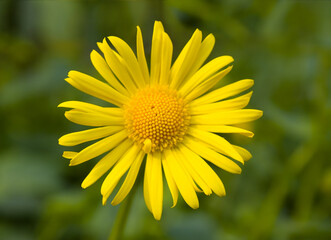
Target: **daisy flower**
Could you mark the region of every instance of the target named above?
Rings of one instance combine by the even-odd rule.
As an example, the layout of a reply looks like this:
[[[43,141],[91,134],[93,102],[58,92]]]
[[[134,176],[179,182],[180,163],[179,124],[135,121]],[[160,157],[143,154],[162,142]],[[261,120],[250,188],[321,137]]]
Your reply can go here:
[[[187,204],[194,209],[199,207],[197,192],[202,192],[207,195],[214,193],[221,197],[225,195],[224,185],[212,168],[211,164],[231,173],[240,174],[242,169],[236,162],[243,164],[252,155],[245,149],[230,143],[219,134],[236,133],[251,137],[253,133],[235,125],[259,119],[262,115],[262,111],[251,109],[243,109],[249,102],[252,92],[237,96],[253,86],[253,80],[245,79],[214,90],[210,89],[232,70],[233,57],[229,56],[218,57],[203,65],[213,48],[215,40],[212,34],[203,39],[201,31],[197,29],[172,65],[173,45],[161,22],[155,21],[151,49],[150,68],[146,61],[141,30],[137,26],[136,55],[127,43],[114,35],[97,43],[100,53],[94,50],[90,53],[92,64],[104,79],[104,82],[78,71],[70,71],[66,81],[79,90],[107,102],[109,106],[103,107],[81,101],[69,101],[61,103],[58,107],[71,108],[64,113],[66,118],[74,123],[94,128],[64,135],[59,140],[59,144],[65,146],[73,146],[86,142],[97,140],[79,152],[65,151],[63,157],[70,159],[70,166],[78,165],[99,156],[103,155],[82,183],[82,188],[87,188],[108,172],[101,186],[102,201],[104,205],[117,185],[122,184],[110,204],[117,205],[128,195],[136,180],[140,168],[144,168],[144,197],[147,207],[157,220],[161,219],[163,203],[163,181],[166,180],[175,206],[180,193]]]

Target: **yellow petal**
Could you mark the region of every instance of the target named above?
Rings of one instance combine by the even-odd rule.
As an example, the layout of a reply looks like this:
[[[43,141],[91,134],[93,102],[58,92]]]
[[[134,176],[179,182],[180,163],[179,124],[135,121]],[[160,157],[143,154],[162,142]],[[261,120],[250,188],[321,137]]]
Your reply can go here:
[[[180,159],[183,164],[183,168],[185,168],[194,181],[198,184],[206,195],[210,195],[212,192],[210,188],[206,183],[204,179],[199,175],[199,172],[200,170],[197,171],[191,163],[187,156],[184,154],[183,153],[180,148],[178,148],[173,150],[174,153],[177,154],[177,158]]]
[[[152,175],[150,176],[149,189],[150,196],[152,211],[153,215],[156,220],[160,220],[161,218],[162,213],[163,197],[163,179],[161,161],[161,156],[160,152],[156,152],[148,155],[152,155],[152,164],[150,174]]]
[[[59,139],[59,145],[66,146],[73,146],[86,142],[102,138],[123,130],[123,126],[106,126],[108,127],[103,127],[91,129],[86,130],[67,134],[63,136]]]
[[[215,42],[215,37],[211,34],[209,34],[202,42],[199,50],[198,51],[196,59],[189,72],[187,76],[187,78],[190,78],[202,65],[208,57],[210,54],[214,46]]]
[[[254,133],[250,131],[237,127],[230,126],[224,125],[192,125],[196,128],[206,131],[218,133],[238,133],[251,138],[254,136]]]
[[[171,78],[170,87],[176,89],[184,82],[185,82],[186,78],[194,63],[201,45],[202,35],[201,31],[198,29],[196,29],[191,38],[185,46],[177,58],[171,69],[170,78]]]
[[[128,65],[128,69],[133,79],[138,87],[140,88],[144,87],[145,84],[143,75],[141,71],[136,57],[129,45],[124,41],[117,37],[112,36],[108,37],[108,38],[110,42],[111,42],[118,52]]]
[[[228,158],[220,154],[206,146],[201,142],[199,140],[190,138],[188,137],[184,143],[188,148],[205,159],[211,162],[215,165],[231,173],[239,174],[241,173],[241,169],[238,165]]]
[[[191,127],[187,133],[194,137],[207,144],[219,152],[235,159],[243,163],[244,163],[244,161],[242,157],[228,141],[222,137],[218,135],[205,131],[192,127]]]
[[[230,66],[225,69],[215,74],[209,78],[204,82],[195,88],[190,91],[185,98],[186,101],[188,102],[200,96],[206,92],[210,89],[216,84],[225,76],[232,70],[233,66]]]
[[[66,81],[76,88],[90,95],[101,99],[109,102],[118,106],[122,106],[124,103],[128,101],[128,98],[117,91],[111,87],[107,84],[100,81],[92,77],[82,73],[75,71],[70,71],[68,75],[70,77],[65,79]]]
[[[189,161],[191,165],[212,190],[216,194],[219,196],[223,196],[226,194],[224,186],[221,180],[210,166],[198,155],[189,149],[184,145],[181,145],[180,150],[186,157]]]
[[[142,73],[144,77],[144,80],[146,84],[149,84],[149,73],[147,64],[145,54],[143,40],[142,34],[139,26],[137,26],[137,37],[136,41],[137,45],[137,57],[140,68]]]
[[[118,183],[119,183],[120,179],[116,180],[115,180],[113,184],[108,186],[108,190],[107,188],[108,192],[104,195],[102,197],[102,204],[105,205],[109,197],[114,190]]]
[[[109,116],[109,115],[121,117],[123,116],[123,111],[121,108],[115,107],[100,107],[100,106],[84,102],[76,101],[67,101],[58,105],[58,107],[71,108],[75,108],[73,109],[85,112],[95,112],[101,114],[103,114]]]
[[[154,27],[152,40],[151,57],[151,67],[150,80],[151,84],[155,84],[159,82],[161,66],[162,41],[163,35],[164,30],[161,22],[157,21],[155,21]]]
[[[172,153],[174,157],[178,163],[181,167],[183,171],[186,176],[186,178],[193,187],[193,189],[197,192],[202,192],[202,191],[196,184],[190,171],[191,171],[191,169],[187,169],[187,167],[184,162],[183,163],[182,156],[176,150],[174,147],[172,150]]]
[[[137,88],[131,76],[130,75],[128,70],[123,61],[124,61],[115,51],[111,49],[106,41],[106,39],[104,39],[102,43],[98,43],[98,46],[103,53],[105,58],[108,65],[112,71],[116,76],[121,83],[123,84],[130,94],[134,94],[136,92]]]
[[[164,31],[163,33],[161,55],[161,63],[160,76],[159,81],[160,85],[169,85],[170,69],[172,61],[173,46],[170,38]]]
[[[144,197],[146,205],[150,212],[152,213],[151,199],[150,186],[151,179],[152,173],[152,156],[151,154],[147,154],[145,169],[144,178],[144,184],[143,188],[144,192]]]
[[[168,161],[165,156],[163,152],[162,155],[162,164],[165,175],[170,192],[172,196],[173,202],[172,208],[176,206],[178,198],[178,188],[176,184],[173,176],[170,170],[170,169]]]
[[[263,115],[263,112],[259,110],[251,109],[242,109],[240,110],[235,110],[216,113],[207,114],[203,115],[196,115],[191,117],[191,124],[206,125],[230,125],[243,123],[253,121],[259,118]]]
[[[82,188],[86,188],[93,184],[116,163],[131,146],[132,146],[133,142],[131,139],[126,139],[126,140],[122,142],[115,148],[111,151],[97,163],[88,175],[81,184]]]
[[[143,151],[140,151],[136,157],[136,158],[132,164],[128,173],[121,187],[111,203],[111,204],[115,206],[116,205],[123,201],[126,196],[128,195],[132,188],[136,180],[142,162],[145,154],[144,153]]]
[[[127,137],[127,132],[128,131],[124,130],[122,131],[117,133],[113,135],[103,139],[87,147],[81,151],[71,160],[70,165],[77,165],[96,157],[112,149],[116,146],[123,140]]]
[[[113,168],[105,179],[101,187],[101,194],[103,195],[104,199],[107,199],[120,179],[130,167],[135,159],[137,155],[141,150],[139,146],[135,144],[133,144],[131,148],[122,157],[117,163],[114,168]]]
[[[247,79],[239,81],[225,86],[221,88],[215,90],[193,101],[192,100],[191,106],[215,102],[219,101],[238,94],[252,87],[254,83],[254,81],[250,79]]]
[[[185,96],[189,93],[200,84],[202,84],[216,73],[222,68],[228,65],[233,62],[233,58],[230,56],[222,56],[212,60],[205,65],[199,70],[189,79],[186,82],[179,90],[179,93]]]
[[[198,115],[212,113],[212,112],[225,111],[241,109],[247,106],[249,102],[253,92],[252,91],[236,98],[213,103],[199,105],[195,105],[191,107],[190,112],[191,115]]]
[[[233,146],[236,150],[242,157],[244,161],[247,161],[251,159],[252,157],[251,153],[247,150],[239,146],[233,145]]]
[[[65,111],[65,117],[69,120],[75,123],[86,126],[100,126],[115,125],[119,126],[124,125],[124,121],[123,117],[105,116],[107,115],[100,114],[93,112],[88,112],[88,113],[75,110]]]
[[[195,191],[193,186],[187,177],[187,175],[180,165],[177,160],[174,156],[171,149],[168,149],[164,151],[165,158],[166,157],[171,174],[173,177],[179,190],[185,201],[191,208],[196,209],[199,207],[199,202]]]
[[[64,151],[62,156],[67,159],[71,159],[75,157],[78,153],[79,152],[69,151]]]
[[[128,95],[128,91],[121,85],[117,79],[113,74],[111,70],[108,65],[104,59],[97,51],[93,50],[90,55],[91,61],[95,68],[100,74],[113,88],[119,92],[124,95]]]

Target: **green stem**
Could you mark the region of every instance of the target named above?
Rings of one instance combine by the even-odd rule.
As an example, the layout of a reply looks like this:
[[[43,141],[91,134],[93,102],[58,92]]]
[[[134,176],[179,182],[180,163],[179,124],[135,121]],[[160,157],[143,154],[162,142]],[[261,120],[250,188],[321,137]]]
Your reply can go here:
[[[135,193],[135,191],[137,187],[134,186],[127,198],[121,205],[118,211],[116,219],[109,237],[108,240],[118,240],[122,239],[123,234],[128,216],[132,203]]]

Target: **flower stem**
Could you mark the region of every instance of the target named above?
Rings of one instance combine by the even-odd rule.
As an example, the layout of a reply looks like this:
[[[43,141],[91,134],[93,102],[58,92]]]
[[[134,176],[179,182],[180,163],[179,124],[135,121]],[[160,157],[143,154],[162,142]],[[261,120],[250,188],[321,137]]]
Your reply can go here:
[[[127,197],[127,199],[123,202],[122,203],[118,211],[116,219],[109,237],[108,240],[121,240],[122,238],[126,223],[130,209],[135,193],[135,191],[137,187],[134,186],[130,193]]]

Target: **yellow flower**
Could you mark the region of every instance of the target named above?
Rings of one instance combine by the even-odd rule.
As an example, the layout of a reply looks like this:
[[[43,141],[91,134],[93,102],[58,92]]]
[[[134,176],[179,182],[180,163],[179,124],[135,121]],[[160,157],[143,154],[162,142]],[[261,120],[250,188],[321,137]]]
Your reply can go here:
[[[198,28],[172,65],[173,46],[169,36],[165,33],[161,22],[155,22],[152,43],[150,66],[149,72],[145,56],[141,30],[137,26],[137,57],[125,41],[113,36],[107,38],[114,48],[113,50],[105,39],[97,44],[104,57],[96,51],[91,51],[91,60],[95,68],[107,82],[102,82],[88,75],[75,71],[70,71],[66,81],[76,88],[84,92],[114,105],[103,107],[79,101],[67,101],[58,106],[73,109],[65,112],[65,117],[72,122],[94,128],[65,135],[59,139],[59,144],[65,146],[74,146],[88,141],[99,140],[79,152],[65,151],[63,157],[71,159],[70,166],[80,164],[107,152],[96,165],[82,183],[83,189],[88,187],[110,170],[101,187],[104,205],[122,177],[126,174],[125,179],[111,203],[115,205],[119,203],[128,195],[134,184],[143,161],[145,158],[144,181],[144,196],[147,207],[158,221],[161,217],[163,202],[163,172],[169,188],[175,207],[179,192],[188,205],[194,209],[198,208],[199,204],[196,192],[202,192],[208,196],[213,192],[219,196],[226,195],[223,183],[207,162],[211,163],[229,172],[237,174],[241,173],[241,169],[233,160],[242,163],[252,157],[248,151],[230,143],[217,133],[237,133],[250,137],[254,136],[252,132],[232,125],[256,120],[262,116],[262,111],[251,109],[243,109],[249,102],[252,92],[239,96],[237,95],[253,86],[253,80],[248,79],[239,81],[212,91],[208,91],[232,69],[233,58],[229,56],[218,57],[202,66],[212,50],[215,42],[214,36],[210,34],[203,41],[201,32]]]

